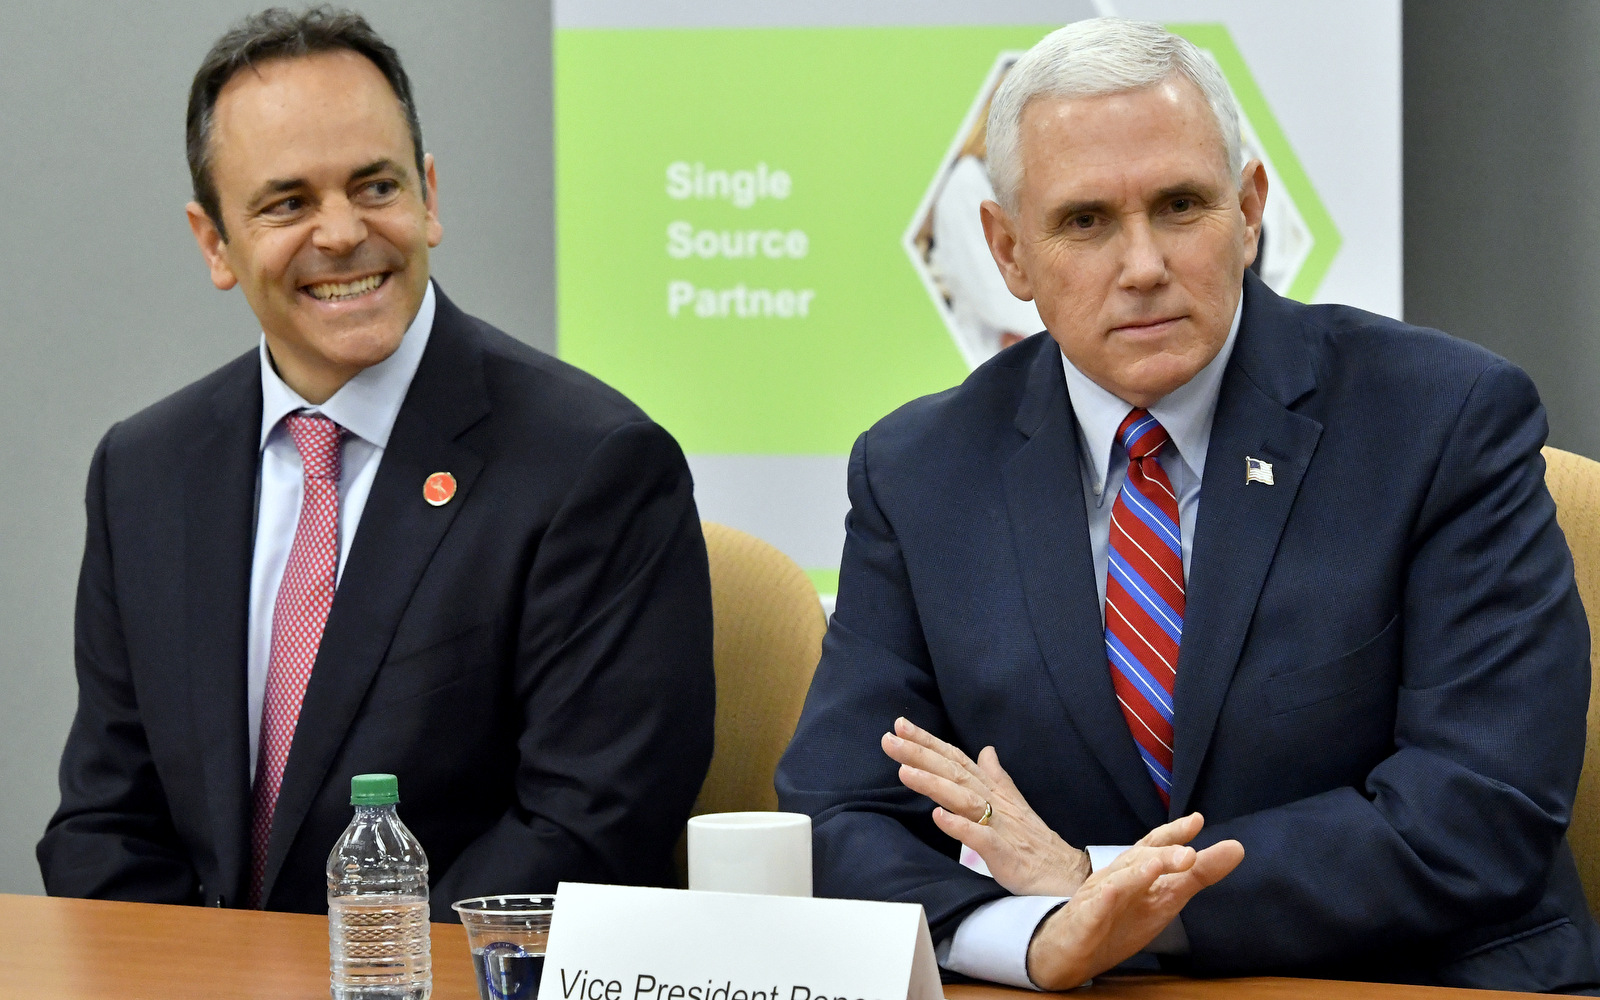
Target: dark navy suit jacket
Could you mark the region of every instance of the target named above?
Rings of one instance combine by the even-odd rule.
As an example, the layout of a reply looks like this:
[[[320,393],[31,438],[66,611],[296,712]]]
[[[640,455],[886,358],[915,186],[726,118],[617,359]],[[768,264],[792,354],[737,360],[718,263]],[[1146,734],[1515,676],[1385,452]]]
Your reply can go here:
[[[266,861],[267,908],[324,913],[326,856],[350,817],[349,777],[366,771],[398,774],[401,815],[430,856],[434,919],[452,919],[451,900],[498,892],[553,891],[559,880],[672,884],[672,851],[710,762],[714,690],[708,569],[688,468],[674,440],[617,392],[463,313],[439,293],[434,328],[383,455],[326,624],[283,778]],[[261,408],[258,353],[254,351],[109,430],[92,461],[87,492],[88,525],[76,616],[78,709],[61,762],[62,802],[37,850],[47,890],[56,895],[243,906],[248,881],[250,793],[245,700],[246,635]],[[456,476],[457,495],[439,508],[423,500],[424,479],[441,470]]]
[[[1208,822],[1197,846],[1235,837],[1247,853],[1236,872],[1192,901],[1182,915],[1192,953],[1174,965],[1195,973],[1277,972],[1532,990],[1600,983],[1596,936],[1564,838],[1583,757],[1590,641],[1568,550],[1542,477],[1546,421],[1534,388],[1522,371],[1473,345],[1346,307],[1296,305],[1247,275],[1242,326],[1221,387],[1202,486],[1175,694],[1175,781],[1169,810],[1162,807],[1111,689],[1079,470],[1078,439],[1056,344],[1043,333],[1002,353],[954,389],[910,403],[860,437],[849,462],[850,511],[837,607],[807,705],[776,779],[783,807],[813,814],[819,894],[921,902],[938,937],[1003,889],[955,862],[957,845],[931,825],[929,802],[903,788],[878,739],[901,714],[974,755],[990,744],[1043,819],[1073,845],[1130,843],[1169,818],[1200,810]],[[1275,485],[1246,482],[1247,456],[1272,463]]]

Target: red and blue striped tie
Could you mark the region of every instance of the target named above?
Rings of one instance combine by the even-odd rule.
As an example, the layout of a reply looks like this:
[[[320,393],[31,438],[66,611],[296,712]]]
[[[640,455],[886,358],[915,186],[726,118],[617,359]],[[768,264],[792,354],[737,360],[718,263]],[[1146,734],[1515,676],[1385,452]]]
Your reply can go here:
[[[1173,756],[1173,695],[1185,605],[1183,564],[1177,501],[1169,478],[1156,459],[1170,437],[1145,409],[1133,409],[1122,423],[1117,434],[1130,458],[1127,474],[1112,511],[1105,599],[1105,634],[1113,687],[1144,762],[1155,783],[1163,805],[1169,805]]]

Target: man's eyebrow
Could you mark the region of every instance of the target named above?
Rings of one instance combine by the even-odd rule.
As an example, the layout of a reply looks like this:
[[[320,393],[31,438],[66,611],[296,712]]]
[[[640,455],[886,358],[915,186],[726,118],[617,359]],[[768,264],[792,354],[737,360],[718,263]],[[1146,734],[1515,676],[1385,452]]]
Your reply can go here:
[[[1080,214],[1110,214],[1110,202],[1103,200],[1079,200],[1065,202],[1057,206],[1052,213],[1052,217],[1057,220],[1064,220]]]
[[[306,186],[307,182],[303,178],[272,179],[261,185],[252,196],[246,204],[253,210],[273,195],[284,193],[300,189]]]
[[[1186,181],[1169,186],[1158,191],[1155,197],[1155,201],[1162,201],[1181,196],[1196,197],[1209,201],[1214,199],[1217,195],[1216,189],[1211,185],[1197,181]]]
[[[386,172],[404,175],[404,168],[390,158],[381,158],[352,172],[350,176],[350,181],[359,181]]]

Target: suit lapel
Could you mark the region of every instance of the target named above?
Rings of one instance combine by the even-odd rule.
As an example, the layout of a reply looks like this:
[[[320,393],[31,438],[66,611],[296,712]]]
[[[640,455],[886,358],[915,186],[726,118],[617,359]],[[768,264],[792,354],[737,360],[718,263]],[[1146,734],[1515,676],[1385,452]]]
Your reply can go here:
[[[262,401],[258,357],[254,352],[234,363],[236,369],[209,400],[215,420],[198,432],[184,469],[183,520],[184,625],[197,749],[205,784],[219,884],[205,886],[209,903],[220,894],[236,906],[243,898],[249,815],[249,788],[246,692],[248,608],[252,557],[253,513]]]
[[[1078,438],[1068,399],[1058,350],[1047,336],[1032,363],[1015,425],[1028,439],[1004,466],[1003,477],[1016,554],[1034,634],[1058,694],[1074,724],[1137,815],[1150,827],[1161,823],[1162,807],[1119,707],[1111,684],[1079,467]]]
[[[1186,612],[1174,698],[1176,727],[1170,816],[1184,815],[1188,808],[1224,699],[1236,669],[1255,608],[1301,482],[1321,436],[1321,424],[1288,408],[1315,387],[1315,360],[1294,307],[1271,292],[1251,275],[1246,280],[1244,318],[1221,388],[1206,459],[1186,597]],[[1246,457],[1262,459],[1272,464],[1273,485],[1245,481]]]
[[[307,815],[385,657],[403,612],[440,542],[466,501],[483,464],[481,456],[457,442],[458,436],[489,413],[489,404],[478,343],[469,320],[440,293],[430,340],[385,448],[329,615],[302,706],[274,816],[265,874],[264,899],[269,895],[288,850]],[[452,501],[436,508],[425,501],[422,487],[429,474],[449,471],[458,483]]]

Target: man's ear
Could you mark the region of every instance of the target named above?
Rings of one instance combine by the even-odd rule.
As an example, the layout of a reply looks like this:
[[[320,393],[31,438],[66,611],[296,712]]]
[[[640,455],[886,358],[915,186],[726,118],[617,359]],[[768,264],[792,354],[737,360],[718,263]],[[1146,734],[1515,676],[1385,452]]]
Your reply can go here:
[[[226,241],[210,217],[199,203],[191,201],[186,206],[186,215],[200,251],[205,260],[215,287],[224,291],[232,289],[239,281],[225,257]]]
[[[1261,226],[1268,189],[1268,181],[1264,166],[1260,160],[1250,160],[1243,169],[1239,194],[1240,206],[1244,216],[1246,232],[1244,238],[1246,243],[1244,264],[1247,268],[1254,262],[1259,251]]]
[[[1031,282],[1016,256],[1018,241],[1014,219],[995,201],[986,199],[980,206],[980,214],[985,236],[993,257],[1008,288],[1016,298],[1026,301],[1033,300]]]
[[[437,185],[435,163],[432,154],[425,154],[423,159],[424,169],[423,183],[425,204],[427,212],[427,242],[430,247],[436,247],[442,242],[442,225],[438,216]]]

